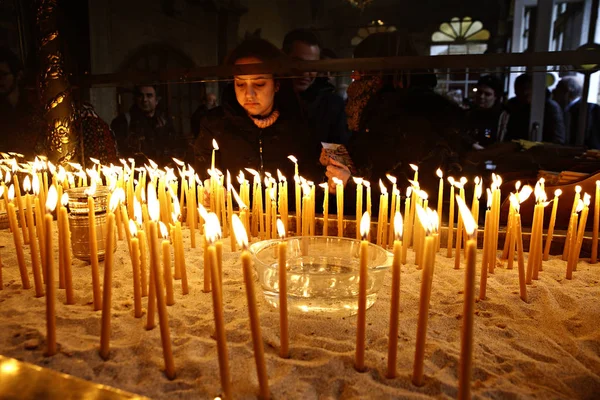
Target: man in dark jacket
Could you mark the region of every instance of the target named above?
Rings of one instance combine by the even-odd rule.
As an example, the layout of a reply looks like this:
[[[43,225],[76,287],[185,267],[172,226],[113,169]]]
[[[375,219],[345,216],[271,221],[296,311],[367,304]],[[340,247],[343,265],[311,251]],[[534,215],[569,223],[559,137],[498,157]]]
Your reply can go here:
[[[576,77],[572,76],[566,76],[561,79],[557,85],[553,93],[554,100],[559,104],[564,112],[564,117],[567,135],[567,144],[575,145],[579,127],[579,116],[581,103],[582,89],[582,85]],[[588,102],[587,122],[584,137],[584,144],[589,148],[596,149],[600,149],[600,107],[596,104]]]
[[[157,108],[159,100],[155,86],[145,85],[134,87],[134,98],[135,102],[128,112],[120,115],[112,121],[111,127],[115,134],[117,140],[120,156],[125,157],[143,156],[142,161],[147,157],[162,165],[169,162],[172,157],[181,157],[182,144],[176,134],[170,117],[163,113]]]
[[[326,77],[317,77],[316,72],[306,72],[301,76],[293,80],[294,91],[300,96],[307,119],[312,133],[315,146],[320,147],[320,142],[347,144],[350,136],[347,126],[344,101],[335,93],[335,87],[329,83]],[[305,61],[315,61],[320,59],[321,44],[316,35],[311,31],[303,29],[299,29],[289,32],[285,37],[283,43],[283,50],[290,58]]]

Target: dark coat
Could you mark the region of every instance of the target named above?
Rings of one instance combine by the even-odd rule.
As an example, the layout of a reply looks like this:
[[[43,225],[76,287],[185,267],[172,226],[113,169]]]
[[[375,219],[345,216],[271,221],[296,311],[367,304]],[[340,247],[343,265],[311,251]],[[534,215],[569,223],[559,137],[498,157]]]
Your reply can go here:
[[[529,123],[531,111],[531,105],[520,103],[515,97],[508,101],[506,106],[509,117],[504,138],[504,141],[508,141],[522,139],[529,140]],[[544,119],[542,139],[545,142],[560,144],[565,144],[565,128],[562,111],[559,105],[552,99],[546,98],[544,109]]]
[[[347,121],[344,100],[335,93],[335,87],[328,82],[326,78],[318,77],[314,82],[300,97],[303,103],[311,132],[314,137],[314,142],[317,147],[321,148],[321,142],[342,144],[347,146],[350,138],[350,132],[347,127]]]
[[[228,170],[234,176],[245,168],[252,168],[262,173],[269,172],[275,177],[278,168],[293,186],[294,165],[287,157],[293,154],[299,161],[300,175],[318,184],[324,177],[324,168],[318,165],[319,154],[311,148],[308,127],[301,117],[296,102],[296,113],[276,97],[276,105],[281,114],[274,124],[264,129],[258,128],[237,101],[233,92],[233,85],[224,90],[222,106],[211,109],[200,122],[199,133],[194,145],[195,163],[197,169],[202,177],[210,167],[213,147],[212,140],[216,139],[220,149],[216,154],[216,167],[224,173]]]
[[[584,143],[588,148],[595,149],[600,149],[600,105],[592,103],[587,103],[588,108],[587,115],[587,122]],[[577,134],[579,127],[579,116],[581,99],[570,106],[565,114],[566,125],[569,125],[569,139],[568,143],[572,145],[576,143]]]
[[[474,143],[478,142],[480,146],[486,147],[498,140],[498,129],[500,116],[502,112],[502,108],[500,104],[496,104],[495,106],[489,109],[475,108],[467,112],[466,121],[466,127],[468,136]]]

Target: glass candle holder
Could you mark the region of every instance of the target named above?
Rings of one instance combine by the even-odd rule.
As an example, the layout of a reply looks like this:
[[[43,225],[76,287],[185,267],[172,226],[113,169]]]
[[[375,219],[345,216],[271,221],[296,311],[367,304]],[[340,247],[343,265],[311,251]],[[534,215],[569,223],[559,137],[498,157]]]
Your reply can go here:
[[[82,187],[67,190],[69,197],[69,222],[73,255],[77,258],[84,261],[90,261],[89,230],[89,220],[88,195],[84,192],[88,187]],[[98,260],[103,260],[105,255],[106,227],[106,217],[108,202],[109,189],[105,186],[98,186],[94,195],[95,211],[96,238],[98,253]]]

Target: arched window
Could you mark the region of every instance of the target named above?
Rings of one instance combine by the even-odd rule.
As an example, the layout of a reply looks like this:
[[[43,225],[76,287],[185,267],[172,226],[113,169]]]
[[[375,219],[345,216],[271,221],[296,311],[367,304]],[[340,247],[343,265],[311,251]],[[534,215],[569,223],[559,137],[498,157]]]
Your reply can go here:
[[[483,54],[487,49],[487,41],[490,36],[489,30],[483,29],[483,24],[479,21],[474,21],[468,16],[461,19],[457,17],[452,18],[450,22],[445,22],[440,25],[439,30],[432,34],[431,39],[430,55],[455,54]]]
[[[383,32],[392,32],[397,30],[395,26],[391,25],[387,25],[381,20],[377,20],[375,21],[371,21],[367,27],[363,27],[358,30],[356,36],[352,37],[351,44],[352,46],[356,46],[364,40],[365,38],[374,33]]]

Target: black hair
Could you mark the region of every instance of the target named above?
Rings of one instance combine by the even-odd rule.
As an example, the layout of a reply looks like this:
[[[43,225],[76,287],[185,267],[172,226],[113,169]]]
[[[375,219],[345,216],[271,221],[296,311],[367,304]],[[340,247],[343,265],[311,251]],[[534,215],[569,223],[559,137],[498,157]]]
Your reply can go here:
[[[481,76],[477,83],[477,86],[486,86],[490,88],[494,91],[496,97],[501,97],[503,94],[503,84],[501,80],[497,76],[489,74],[490,75],[485,75]]]
[[[312,30],[306,29],[296,29],[287,33],[284,38],[282,46],[283,53],[290,55],[292,48],[294,42],[299,41],[305,43],[309,45],[314,45],[322,48],[321,42],[319,38]]]
[[[151,87],[154,89],[156,98],[157,97],[159,97],[159,92],[158,85],[152,84],[140,84],[134,86],[133,91],[134,96],[138,96],[141,95],[141,88],[144,87]]]
[[[254,57],[264,62],[283,58],[286,56],[277,47],[270,42],[264,39],[255,37],[250,37],[246,39],[230,52],[225,61],[225,65],[234,65],[236,61],[243,58]]]
[[[515,89],[518,87],[523,87],[530,86],[532,83],[532,76],[533,75],[526,73],[520,75],[515,79],[514,84]]]
[[[6,63],[11,71],[12,75],[16,75],[24,69],[21,62],[17,55],[8,47],[2,46],[0,49],[0,63]]]

